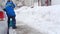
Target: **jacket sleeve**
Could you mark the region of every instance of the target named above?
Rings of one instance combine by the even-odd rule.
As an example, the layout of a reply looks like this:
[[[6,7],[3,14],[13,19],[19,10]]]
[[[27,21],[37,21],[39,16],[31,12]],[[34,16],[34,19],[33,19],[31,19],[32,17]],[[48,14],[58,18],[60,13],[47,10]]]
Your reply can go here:
[[[12,1],[12,7],[15,8],[16,6]]]

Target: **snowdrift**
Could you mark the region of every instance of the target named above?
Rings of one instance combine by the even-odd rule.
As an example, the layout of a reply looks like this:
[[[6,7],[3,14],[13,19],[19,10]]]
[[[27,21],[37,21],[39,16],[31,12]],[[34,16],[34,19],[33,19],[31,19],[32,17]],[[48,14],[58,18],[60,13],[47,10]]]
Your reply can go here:
[[[42,6],[37,7],[39,6],[33,8],[27,7],[25,6],[20,8],[16,10],[15,11],[17,16],[16,17],[17,21],[20,22],[21,21],[26,24],[35,29],[36,29],[44,34],[60,34],[60,5],[55,5],[53,6],[47,6],[49,7],[45,6],[41,7]]]

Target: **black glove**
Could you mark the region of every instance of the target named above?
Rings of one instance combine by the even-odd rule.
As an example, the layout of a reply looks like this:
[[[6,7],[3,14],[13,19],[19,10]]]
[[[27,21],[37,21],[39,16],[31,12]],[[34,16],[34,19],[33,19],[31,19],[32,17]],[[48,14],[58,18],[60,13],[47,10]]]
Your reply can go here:
[[[6,11],[5,7],[3,10]]]

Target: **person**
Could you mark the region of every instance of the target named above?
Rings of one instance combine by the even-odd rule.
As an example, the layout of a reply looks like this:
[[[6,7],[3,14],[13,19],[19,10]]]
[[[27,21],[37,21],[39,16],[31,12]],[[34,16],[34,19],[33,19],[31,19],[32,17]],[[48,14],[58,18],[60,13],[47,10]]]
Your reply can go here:
[[[6,11],[6,12],[8,19],[8,29],[9,29],[10,19],[12,19],[12,26],[13,24],[12,28],[14,29],[18,28],[16,26],[16,18],[15,20],[16,15],[14,9],[16,7],[14,3],[12,2],[14,1],[8,0],[6,4],[4,9],[2,10]],[[9,34],[9,30],[8,32],[8,34]]]

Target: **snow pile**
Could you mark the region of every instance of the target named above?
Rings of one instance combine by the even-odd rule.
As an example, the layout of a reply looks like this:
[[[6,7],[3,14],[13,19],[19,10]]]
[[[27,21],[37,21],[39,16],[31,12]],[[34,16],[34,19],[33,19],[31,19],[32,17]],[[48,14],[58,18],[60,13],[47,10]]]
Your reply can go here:
[[[16,21],[21,21],[30,26],[31,27],[36,29],[44,34],[60,34],[60,5],[53,5],[55,6],[51,6],[45,7],[47,6],[40,7],[42,6],[32,8],[28,7],[25,7],[25,6],[17,10],[15,10],[17,15],[16,19],[18,20]]]

